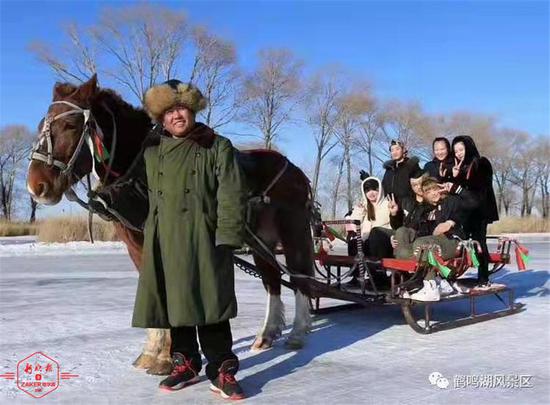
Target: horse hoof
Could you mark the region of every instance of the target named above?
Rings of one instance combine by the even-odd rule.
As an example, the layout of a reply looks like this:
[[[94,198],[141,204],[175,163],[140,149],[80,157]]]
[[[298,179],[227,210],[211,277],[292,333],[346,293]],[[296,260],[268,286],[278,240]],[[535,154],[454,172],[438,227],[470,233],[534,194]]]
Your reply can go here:
[[[152,367],[155,363],[156,362],[156,358],[155,357],[148,354],[141,353],[136,359],[133,363],[133,366],[140,369],[148,369]]]
[[[172,371],[172,362],[169,360],[157,360],[151,367],[146,370],[147,374],[154,375],[169,375]]]
[[[294,350],[298,350],[303,348],[304,346],[304,342],[303,338],[295,337],[289,337],[285,342],[285,346],[287,349]]]
[[[266,337],[257,337],[251,347],[251,351],[263,351],[272,348],[273,339]]]

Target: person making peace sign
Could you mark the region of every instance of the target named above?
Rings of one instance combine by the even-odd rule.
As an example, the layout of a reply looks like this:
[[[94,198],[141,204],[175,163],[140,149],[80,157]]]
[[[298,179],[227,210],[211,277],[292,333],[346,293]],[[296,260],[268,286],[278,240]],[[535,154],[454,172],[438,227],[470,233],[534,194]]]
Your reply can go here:
[[[489,255],[486,243],[487,225],[499,219],[495,196],[492,183],[493,179],[493,170],[491,164],[487,158],[481,156],[471,136],[456,136],[452,142],[455,164],[452,169],[452,180],[456,188],[465,188],[471,191],[474,195],[477,203],[475,208],[471,211],[464,226],[467,235],[473,239],[480,242],[483,253],[480,258],[480,265],[478,271],[478,283],[483,286],[489,283],[488,263]]]

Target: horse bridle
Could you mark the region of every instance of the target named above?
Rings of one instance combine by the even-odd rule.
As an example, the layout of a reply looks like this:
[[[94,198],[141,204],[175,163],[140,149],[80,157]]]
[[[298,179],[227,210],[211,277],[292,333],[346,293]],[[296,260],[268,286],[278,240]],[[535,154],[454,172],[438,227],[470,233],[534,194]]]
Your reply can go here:
[[[30,157],[31,161],[36,160],[40,161],[51,167],[56,167],[60,170],[61,174],[68,176],[73,174],[73,168],[78,157],[85,143],[89,150],[92,161],[92,172],[98,181],[100,178],[95,168],[94,149],[94,145],[91,132],[91,124],[95,123],[96,128],[100,129],[94,119],[90,109],[85,109],[67,101],[62,100],[55,101],[50,105],[63,104],[72,108],[72,109],[53,116],[46,116],[40,134],[38,142],[33,147]],[[53,153],[53,145],[51,133],[51,126],[53,122],[63,117],[76,114],[82,114],[84,118],[83,128],[77,145],[69,161],[66,163],[54,158]],[[103,180],[105,180],[111,171],[112,161],[114,157],[114,148],[116,144],[116,123],[112,113],[105,105],[104,107],[111,116],[113,124],[113,131],[110,157]],[[47,148],[46,153],[39,152],[40,147],[45,143]]]
[[[41,161],[51,167],[56,167],[60,170],[62,174],[67,175],[71,174],[73,167],[80,152],[85,142],[88,144],[87,139],[90,139],[90,124],[91,111],[88,109],[84,109],[72,103],[63,101],[55,101],[50,105],[61,104],[69,105],[72,109],[54,116],[46,116],[40,133],[38,142],[34,146],[31,153],[30,159]],[[80,114],[84,116],[83,129],[77,146],[71,157],[67,163],[61,161],[53,157],[53,145],[51,133],[51,124],[55,121],[66,116]],[[39,151],[45,141],[47,149],[45,154]]]

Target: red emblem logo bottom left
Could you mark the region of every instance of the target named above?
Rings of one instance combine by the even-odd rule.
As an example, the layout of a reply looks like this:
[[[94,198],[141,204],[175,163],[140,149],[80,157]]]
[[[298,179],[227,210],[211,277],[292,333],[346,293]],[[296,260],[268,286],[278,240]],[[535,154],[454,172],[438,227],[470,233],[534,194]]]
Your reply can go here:
[[[41,352],[36,352],[17,363],[17,384],[18,388],[35,398],[41,398],[55,390],[59,387],[60,375],[60,368],[58,362]]]

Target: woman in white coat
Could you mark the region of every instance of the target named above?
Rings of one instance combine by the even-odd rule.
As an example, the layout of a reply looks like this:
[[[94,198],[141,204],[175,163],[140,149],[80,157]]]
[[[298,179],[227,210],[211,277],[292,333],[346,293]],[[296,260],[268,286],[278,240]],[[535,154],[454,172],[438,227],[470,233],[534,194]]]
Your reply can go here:
[[[389,235],[393,233],[390,223],[390,215],[389,198],[384,196],[381,181],[375,177],[366,177],[361,184],[362,199],[360,203],[356,205],[346,219],[360,220],[361,224],[360,230],[363,243],[363,251],[367,256],[371,255],[368,242],[371,231],[376,228],[384,234],[388,233],[387,237],[389,242]],[[345,226],[348,233],[348,255],[352,256],[357,253],[355,244],[351,243],[350,236],[354,235],[350,231],[355,231],[355,225]],[[359,285],[357,278],[358,274],[353,274],[351,279],[345,286],[353,288]],[[385,274],[378,275],[373,274],[376,283],[385,282],[386,277]]]
[[[390,220],[389,200],[385,198],[380,179],[371,176],[363,180],[361,185],[362,197],[362,201],[354,207],[350,215],[345,218],[361,221],[361,234],[363,241],[367,240],[372,229],[376,227],[381,227],[391,229]]]

